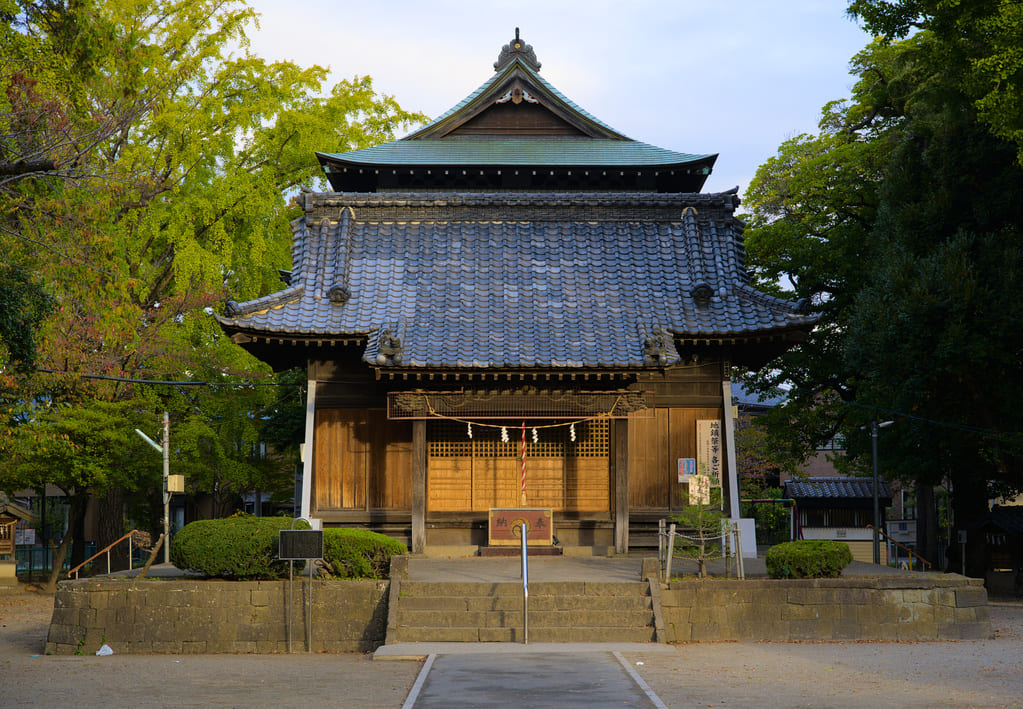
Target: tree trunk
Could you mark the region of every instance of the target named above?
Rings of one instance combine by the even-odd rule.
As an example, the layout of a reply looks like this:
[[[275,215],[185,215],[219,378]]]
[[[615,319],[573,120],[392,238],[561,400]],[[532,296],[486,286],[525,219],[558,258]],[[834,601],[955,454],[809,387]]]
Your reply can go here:
[[[72,532],[71,543],[71,557],[70,562],[72,567],[82,563],[85,559],[85,542],[84,535],[85,519],[89,498],[88,493],[80,492],[72,495],[68,516],[68,529]]]
[[[935,505],[933,485],[917,482],[915,490],[916,498],[916,550],[919,555],[931,563],[934,570],[941,568],[938,550],[939,546],[937,516],[937,510]]]
[[[122,537],[126,531],[124,521],[124,493],[122,489],[117,488],[108,490],[103,498],[99,498],[98,516],[97,549],[102,549]],[[123,570],[128,568],[128,547],[127,542],[123,542],[110,549],[110,570]]]
[[[952,493],[952,501],[954,516],[954,529],[953,540],[958,539],[958,532],[967,530],[967,537],[965,553],[965,569],[962,568],[963,549],[961,544],[954,544],[950,553],[951,569],[973,578],[983,578],[985,574],[985,542],[983,533],[975,530],[968,530],[969,525],[983,516],[988,512],[987,486],[984,480],[978,480],[967,472],[952,475],[953,488]]]
[[[86,493],[76,493],[70,497],[67,529],[62,537],[61,542],[54,555],[52,569],[46,585],[47,592],[51,593],[55,592],[57,583],[67,554],[68,548],[72,543],[81,544],[81,530],[84,524],[85,513],[89,498]]]

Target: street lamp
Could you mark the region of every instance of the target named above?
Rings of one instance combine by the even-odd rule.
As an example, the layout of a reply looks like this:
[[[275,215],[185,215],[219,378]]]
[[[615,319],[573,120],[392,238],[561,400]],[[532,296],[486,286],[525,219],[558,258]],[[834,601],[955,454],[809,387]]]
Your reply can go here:
[[[169,503],[170,499],[169,480],[169,416],[167,411],[163,413],[163,445],[158,444],[137,428],[135,432],[151,446],[163,455],[163,493],[164,513],[163,517],[164,537],[164,563],[170,563],[169,542]]]
[[[879,424],[875,418],[871,423],[873,492],[873,563],[880,565],[880,546],[879,533],[880,517],[879,494],[878,455],[878,429],[892,425],[894,421],[886,421]]]

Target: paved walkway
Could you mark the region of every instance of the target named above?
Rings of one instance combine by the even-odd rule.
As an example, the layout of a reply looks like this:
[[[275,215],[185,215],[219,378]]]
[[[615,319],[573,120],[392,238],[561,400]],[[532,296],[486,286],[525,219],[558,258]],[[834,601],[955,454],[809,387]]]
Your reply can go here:
[[[655,552],[651,554],[634,554],[610,557],[560,556],[538,556],[529,558],[529,581],[611,581],[615,582],[640,581],[643,558],[657,558]],[[521,580],[521,561],[519,557],[485,558],[476,557],[438,558],[410,557],[409,562],[409,579],[417,581],[474,582],[514,582]],[[892,575],[913,575],[921,573],[854,560],[842,573],[846,577]],[[767,572],[763,556],[743,560],[746,578],[766,578]],[[696,561],[672,559],[672,576],[694,576],[697,571]],[[719,558],[708,561],[708,572],[715,577],[723,577],[725,573],[725,562]],[[736,572],[733,561],[729,574],[734,579]]]

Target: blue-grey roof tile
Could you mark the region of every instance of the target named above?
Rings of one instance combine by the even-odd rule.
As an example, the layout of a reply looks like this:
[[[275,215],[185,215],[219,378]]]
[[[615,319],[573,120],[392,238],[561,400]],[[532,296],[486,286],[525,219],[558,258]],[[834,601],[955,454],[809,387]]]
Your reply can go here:
[[[295,226],[293,285],[282,292],[233,307],[221,321],[226,327],[278,336],[368,336],[364,359],[375,362],[381,333],[387,330],[401,339],[403,367],[644,367],[644,340],[649,333],[664,331],[679,338],[729,338],[810,327],[814,318],[797,314],[791,303],[756,292],[738,276],[742,263],[730,257],[740,226],[710,219],[715,195],[579,194],[547,195],[445,195],[443,201],[433,194],[314,196],[312,210]],[[432,220],[420,213],[409,221],[368,219],[363,206],[398,206],[445,208],[444,218]],[[650,201],[677,206],[658,219],[617,220],[605,207]],[[529,221],[498,219],[511,201],[543,204]],[[689,291],[700,281],[711,284],[715,292],[709,304],[697,304]],[[331,302],[326,293],[342,279],[351,294],[344,304]],[[453,218],[449,208],[476,204],[463,218]],[[699,210],[682,213],[688,203],[699,203]],[[587,214],[598,202],[606,209]]]

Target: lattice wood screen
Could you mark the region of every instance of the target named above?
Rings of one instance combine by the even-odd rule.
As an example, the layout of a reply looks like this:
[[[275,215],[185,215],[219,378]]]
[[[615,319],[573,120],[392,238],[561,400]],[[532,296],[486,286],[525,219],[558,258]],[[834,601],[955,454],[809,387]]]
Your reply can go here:
[[[437,421],[428,423],[429,457],[519,458],[521,454],[521,426],[507,426],[509,442],[501,442],[501,428],[473,426],[473,439],[468,438],[468,428],[466,424],[448,421]],[[609,425],[606,419],[575,423],[576,440],[572,441],[569,426],[537,428],[538,442],[533,443],[531,422],[526,421],[527,458],[607,458],[609,449],[608,438]]]

